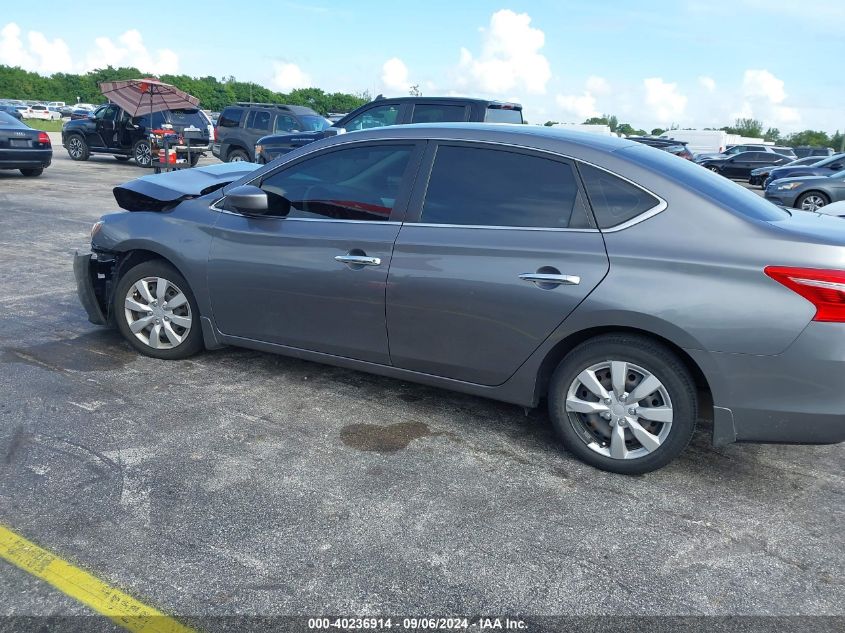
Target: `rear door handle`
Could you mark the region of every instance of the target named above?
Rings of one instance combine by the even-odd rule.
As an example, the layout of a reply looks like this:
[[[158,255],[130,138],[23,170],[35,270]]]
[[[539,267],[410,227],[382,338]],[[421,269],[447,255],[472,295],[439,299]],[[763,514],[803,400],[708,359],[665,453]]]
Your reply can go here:
[[[559,274],[537,273],[523,273],[518,276],[522,280],[539,284],[562,285],[576,285],[580,284],[580,277],[578,276]]]
[[[340,255],[333,258],[337,261],[344,264],[364,266],[379,266],[381,263],[381,259],[376,257],[353,255]]]

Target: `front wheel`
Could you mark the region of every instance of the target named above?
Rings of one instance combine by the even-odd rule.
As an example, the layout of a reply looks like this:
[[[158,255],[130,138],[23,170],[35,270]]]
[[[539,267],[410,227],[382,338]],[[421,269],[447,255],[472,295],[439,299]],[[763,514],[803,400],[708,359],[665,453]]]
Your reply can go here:
[[[160,259],[139,264],[128,271],[122,276],[115,291],[113,309],[118,328],[129,343],[143,354],[156,358],[170,360],[186,358],[200,351],[203,345],[198,306],[187,281],[175,268]]]
[[[796,201],[796,208],[806,211],[814,211],[830,203],[829,198],[824,194],[820,192],[808,192],[801,195]]]
[[[647,473],[663,467],[680,454],[692,438],[697,416],[697,399],[694,383],[687,369],[671,351],[648,338],[624,335],[609,335],[592,339],[578,346],[563,359],[552,377],[549,390],[549,406],[551,419],[566,448],[587,463],[606,471],[632,475]]]
[[[87,143],[83,137],[77,134],[73,134],[68,137],[66,145],[68,153],[71,159],[75,161],[84,161],[88,159],[90,155],[90,150]]]
[[[150,167],[152,163],[151,147],[149,141],[145,139],[140,139],[133,146],[132,155],[137,165],[144,168]]]

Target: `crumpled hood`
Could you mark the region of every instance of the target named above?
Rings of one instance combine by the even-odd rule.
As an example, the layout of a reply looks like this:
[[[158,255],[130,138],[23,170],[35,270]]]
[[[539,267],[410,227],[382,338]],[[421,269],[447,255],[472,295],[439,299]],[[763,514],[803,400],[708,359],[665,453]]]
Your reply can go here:
[[[173,171],[168,173],[147,175],[115,187],[113,193],[119,206],[127,211],[163,211],[172,208],[181,201],[210,193],[223,187],[260,168],[259,164],[246,162],[233,162]]]

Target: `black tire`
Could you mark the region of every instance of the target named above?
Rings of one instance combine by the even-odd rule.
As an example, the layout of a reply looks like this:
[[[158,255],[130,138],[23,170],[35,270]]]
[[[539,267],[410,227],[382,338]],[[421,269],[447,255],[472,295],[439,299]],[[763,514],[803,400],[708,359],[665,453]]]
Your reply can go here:
[[[36,168],[32,169],[20,169],[21,173],[26,177],[35,177],[39,176],[44,172],[43,168]]]
[[[138,166],[144,168],[149,168],[152,164],[152,159],[150,143],[148,139],[140,139],[134,143],[132,150],[132,157]]]
[[[71,159],[77,161],[86,161],[90,156],[90,149],[85,138],[78,134],[72,134],[67,137],[66,148]]]
[[[808,191],[798,197],[795,202],[795,208],[802,209],[806,200],[812,197],[820,199],[821,203],[815,208],[818,208],[830,204],[830,199],[827,195],[820,191]]]
[[[548,402],[551,420],[565,447],[583,461],[602,470],[629,475],[643,474],[663,467],[679,455],[691,441],[697,420],[698,406],[694,382],[688,370],[672,351],[649,338],[632,335],[619,334],[596,337],[577,346],[559,364],[550,381]],[[566,411],[566,402],[570,387],[574,385],[582,371],[594,365],[611,360],[619,360],[636,365],[650,373],[659,380],[671,400],[672,418],[668,433],[656,449],[634,459],[619,459],[601,454],[589,446],[584,414]],[[628,430],[627,440],[633,437]]]
[[[131,157],[129,156],[119,155],[115,155],[114,157],[117,161],[121,162],[125,162],[129,161]]]
[[[135,266],[122,275],[116,287],[113,303],[113,313],[119,329],[130,345],[143,354],[154,358],[168,360],[184,359],[197,353],[203,348],[203,342],[199,310],[194,296],[186,280],[173,266],[162,260],[151,260]],[[125,303],[131,288],[139,281],[147,278],[165,279],[180,291],[188,301],[177,309],[184,319],[190,317],[190,326],[186,333],[179,325],[174,328],[176,317],[164,318],[165,322],[171,320],[170,327],[178,330],[184,335],[183,341],[166,349],[155,349],[132,332],[126,312]],[[152,341],[154,324],[149,322],[150,331],[142,330],[141,335]],[[160,330],[158,334],[159,341],[163,338],[167,341],[166,333]],[[185,304],[189,307],[189,311],[184,309]],[[168,292],[175,289],[169,287]]]
[[[190,161],[190,166],[192,167],[196,167],[202,155],[198,154],[191,154]]]
[[[716,166],[710,165],[712,166],[708,166],[705,168],[715,173],[721,173],[720,169]]]
[[[244,150],[238,149],[233,149],[228,152],[227,157],[227,162],[235,162],[242,161],[249,162],[250,160],[249,156]]]

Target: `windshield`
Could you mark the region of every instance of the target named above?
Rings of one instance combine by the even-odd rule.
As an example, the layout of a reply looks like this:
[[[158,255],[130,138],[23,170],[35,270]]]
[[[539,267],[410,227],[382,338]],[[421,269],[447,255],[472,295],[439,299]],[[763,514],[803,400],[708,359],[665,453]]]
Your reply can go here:
[[[315,115],[304,115],[298,117],[302,125],[304,131],[310,132],[313,131],[322,131],[332,126],[332,123],[323,117]]]

